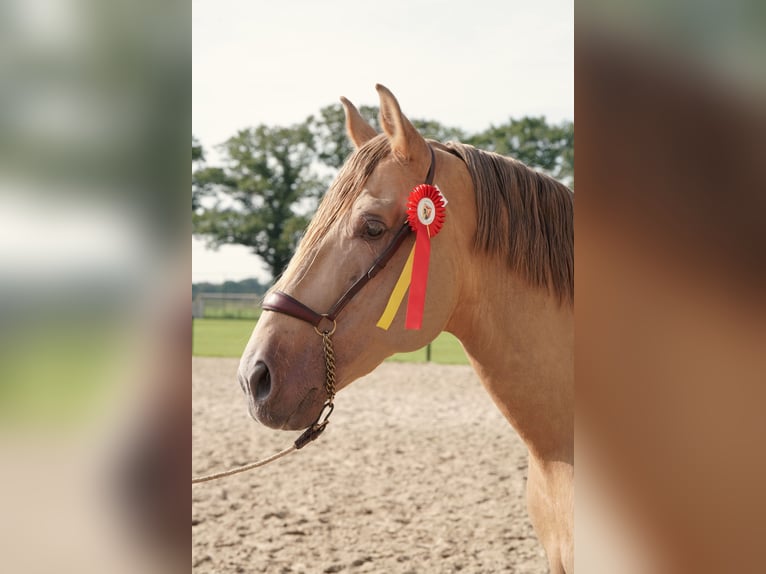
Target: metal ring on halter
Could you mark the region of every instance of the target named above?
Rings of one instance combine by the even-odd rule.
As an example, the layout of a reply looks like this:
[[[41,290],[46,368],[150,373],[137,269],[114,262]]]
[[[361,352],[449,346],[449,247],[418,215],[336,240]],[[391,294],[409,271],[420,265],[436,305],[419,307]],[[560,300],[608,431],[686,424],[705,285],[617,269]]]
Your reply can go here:
[[[329,336],[333,335],[337,327],[337,323],[336,319],[330,319],[327,314],[322,314],[322,317],[327,320],[332,322],[332,326],[331,330],[327,331],[319,331],[318,325],[313,327],[316,333],[321,336]]]

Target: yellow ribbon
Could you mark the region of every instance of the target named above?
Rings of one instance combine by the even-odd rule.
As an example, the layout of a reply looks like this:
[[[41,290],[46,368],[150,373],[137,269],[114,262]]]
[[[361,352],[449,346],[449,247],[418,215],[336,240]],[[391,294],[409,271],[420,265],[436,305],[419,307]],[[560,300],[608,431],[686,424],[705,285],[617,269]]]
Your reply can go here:
[[[414,243],[401,274],[392,292],[386,307],[377,323],[377,327],[388,330],[395,317],[410,283],[411,279],[414,256],[415,246]]]

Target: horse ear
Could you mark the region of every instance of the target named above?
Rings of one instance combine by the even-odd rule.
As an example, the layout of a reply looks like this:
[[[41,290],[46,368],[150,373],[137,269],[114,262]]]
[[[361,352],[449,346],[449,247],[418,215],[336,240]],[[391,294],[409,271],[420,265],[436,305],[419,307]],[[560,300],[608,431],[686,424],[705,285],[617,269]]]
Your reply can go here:
[[[384,131],[390,140],[392,151],[400,161],[409,162],[427,158],[429,152],[425,140],[403,114],[395,97],[385,86],[377,83],[376,88],[380,98],[380,112],[379,119]]]
[[[352,142],[357,149],[378,134],[375,130],[361,115],[355,106],[345,97],[340,97],[341,101],[344,107],[346,122],[346,130],[349,137]]]

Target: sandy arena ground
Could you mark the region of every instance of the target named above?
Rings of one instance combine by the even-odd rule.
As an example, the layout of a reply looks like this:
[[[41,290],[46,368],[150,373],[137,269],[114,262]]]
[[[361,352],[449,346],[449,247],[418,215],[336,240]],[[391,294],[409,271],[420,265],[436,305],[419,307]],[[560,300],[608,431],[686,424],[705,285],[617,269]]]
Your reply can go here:
[[[200,573],[370,573],[493,572],[546,573],[546,560],[527,517],[525,499],[527,456],[525,447],[489,399],[470,367],[387,363],[339,393],[329,427],[318,441],[268,466],[222,480],[192,486],[192,571]],[[202,474],[243,464],[286,448],[299,433],[269,430],[250,419],[235,375],[238,359],[193,358],[193,474]]]

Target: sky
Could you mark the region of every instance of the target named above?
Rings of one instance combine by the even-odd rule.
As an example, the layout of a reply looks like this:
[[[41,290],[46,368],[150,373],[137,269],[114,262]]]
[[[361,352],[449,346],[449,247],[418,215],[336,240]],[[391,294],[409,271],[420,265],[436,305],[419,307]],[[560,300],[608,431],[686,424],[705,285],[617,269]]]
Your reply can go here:
[[[573,0],[474,0],[467,2],[424,0],[388,0],[384,3],[341,0],[282,0],[278,2],[259,2],[251,0],[193,0],[193,133],[205,148],[209,158],[214,161],[213,148],[241,129],[259,124],[286,125],[297,123],[344,95],[357,105],[378,105],[375,83],[382,83],[394,92],[406,116],[431,120],[477,132],[523,115],[544,115],[551,122],[574,119]],[[216,251],[207,250],[203,241],[192,239],[192,280],[216,282],[254,277],[269,279],[260,259],[241,246],[225,246]]]

